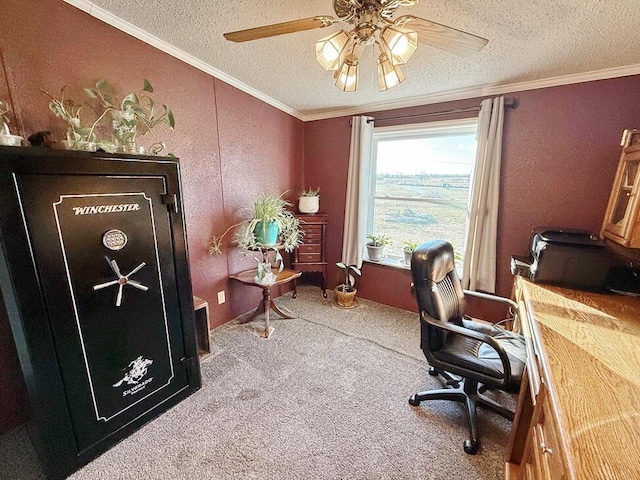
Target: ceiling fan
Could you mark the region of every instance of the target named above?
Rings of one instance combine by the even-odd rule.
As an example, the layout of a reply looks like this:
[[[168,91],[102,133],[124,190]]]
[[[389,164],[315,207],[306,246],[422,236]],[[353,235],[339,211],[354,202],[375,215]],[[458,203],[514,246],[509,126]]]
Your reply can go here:
[[[343,22],[352,24],[351,31],[341,30],[319,40],[316,44],[316,58],[325,69],[335,72],[336,86],[344,91],[356,91],[358,81],[358,63],[365,48],[373,44],[379,51],[377,62],[379,90],[384,91],[402,82],[406,78],[398,66],[406,63],[417,48],[418,42],[458,55],[465,56],[479,51],[488,43],[487,39],[444,25],[411,15],[404,15],[392,20],[397,8],[416,5],[420,0],[332,0],[336,18],[329,16],[318,16],[237,31],[223,34],[226,39],[235,42],[242,42],[326,27]]]

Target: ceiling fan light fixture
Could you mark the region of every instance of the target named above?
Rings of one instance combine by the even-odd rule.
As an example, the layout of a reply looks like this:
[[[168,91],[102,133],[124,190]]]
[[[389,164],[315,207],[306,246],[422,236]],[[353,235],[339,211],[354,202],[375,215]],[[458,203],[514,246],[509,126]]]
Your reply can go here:
[[[397,85],[405,80],[405,76],[399,66],[393,64],[389,57],[385,52],[381,52],[377,62],[378,64],[378,85],[380,91],[385,91]]]
[[[418,43],[418,34],[414,31],[407,28],[401,27],[394,25],[389,25],[382,30],[380,37],[380,41],[384,50],[388,53],[394,65],[405,64],[417,49]]]
[[[358,82],[358,58],[353,54],[348,55],[337,73],[336,87],[346,92],[352,92],[357,90]]]
[[[316,57],[319,63],[328,71],[334,71],[339,69],[342,62],[349,43],[349,35],[343,30],[339,31],[321,39],[316,44]]]

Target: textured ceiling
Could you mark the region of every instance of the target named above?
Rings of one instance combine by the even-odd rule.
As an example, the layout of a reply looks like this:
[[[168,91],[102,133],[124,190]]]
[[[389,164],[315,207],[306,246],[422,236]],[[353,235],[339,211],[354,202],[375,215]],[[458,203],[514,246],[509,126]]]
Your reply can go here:
[[[95,16],[164,50],[303,120],[321,118],[498,93],[587,80],[640,73],[640,32],[637,0],[423,0],[415,6],[399,8],[395,16],[411,14],[481,36],[490,41],[484,49],[468,57],[461,57],[424,45],[420,46],[403,70],[407,78],[403,83],[385,92],[378,92],[373,51],[370,46],[361,62],[358,92],[344,93],[334,86],[333,73],[325,71],[315,60],[315,41],[344,27],[340,22],[326,28],[241,43],[228,42],[221,35],[226,32],[319,15],[334,15],[331,0],[64,0]]]

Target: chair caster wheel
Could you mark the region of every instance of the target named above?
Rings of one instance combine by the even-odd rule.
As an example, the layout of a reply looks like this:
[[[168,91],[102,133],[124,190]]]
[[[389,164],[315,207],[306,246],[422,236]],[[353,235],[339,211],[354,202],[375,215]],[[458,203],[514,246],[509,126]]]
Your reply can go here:
[[[438,376],[438,372],[434,367],[430,367],[428,371],[428,374],[431,376]]]
[[[417,399],[415,395],[412,395],[409,399],[408,401],[410,405],[414,406],[418,406],[420,405],[420,401],[418,400]]]
[[[323,298],[327,299],[325,298],[327,298],[327,293],[325,292],[323,292]]]
[[[470,455],[474,455],[477,453],[479,446],[479,441],[465,440],[464,445],[464,452]]]

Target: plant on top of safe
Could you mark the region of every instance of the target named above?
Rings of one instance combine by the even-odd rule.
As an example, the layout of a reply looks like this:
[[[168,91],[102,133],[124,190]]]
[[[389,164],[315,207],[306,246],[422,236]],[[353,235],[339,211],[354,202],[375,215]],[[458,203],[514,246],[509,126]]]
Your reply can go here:
[[[222,242],[227,233],[238,227],[234,241],[237,246],[245,250],[260,250],[266,248],[281,248],[287,252],[292,252],[302,241],[303,234],[300,228],[299,220],[288,208],[293,206],[282,197],[288,192],[284,192],[279,195],[262,194],[255,199],[248,213],[247,218],[231,226],[220,236],[214,235],[209,243],[209,253],[213,255],[222,254]]]
[[[151,153],[158,154],[166,147],[165,143],[154,134],[154,128],[161,124],[166,124],[171,131],[175,126],[175,121],[172,110],[165,104],[158,106],[149,94],[155,92],[149,80],[144,79],[142,88],[139,94],[135,93],[129,93],[120,101],[116,101],[111,88],[105,80],[101,80],[96,83],[95,88],[85,88],[85,92],[90,98],[97,99],[105,110],[103,114],[110,110],[112,119],[113,134],[117,147],[122,151],[130,153],[137,153],[136,135],[142,136],[148,133],[153,137],[154,141],[148,148]]]
[[[17,146],[21,146],[22,137],[16,135],[12,135],[8,125],[10,120],[7,114],[10,110],[10,106],[7,102],[0,100],[0,145]]]
[[[109,146],[100,144],[97,128],[98,124],[104,117],[104,113],[89,121],[86,114],[83,109],[85,105],[81,104],[70,98],[66,98],[66,92],[67,86],[63,86],[60,91],[59,99],[55,97],[46,90],[39,89],[51,99],[48,106],[51,112],[58,118],[64,121],[67,125],[66,140],[63,142],[68,149],[79,150],[96,150],[99,143],[101,148]]]
[[[10,121],[7,114],[10,110],[9,104],[7,102],[0,100],[0,120],[1,124],[0,133],[1,134],[9,135],[10,133],[8,124]]]

